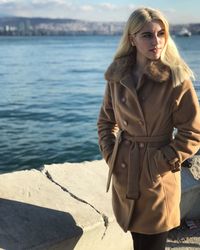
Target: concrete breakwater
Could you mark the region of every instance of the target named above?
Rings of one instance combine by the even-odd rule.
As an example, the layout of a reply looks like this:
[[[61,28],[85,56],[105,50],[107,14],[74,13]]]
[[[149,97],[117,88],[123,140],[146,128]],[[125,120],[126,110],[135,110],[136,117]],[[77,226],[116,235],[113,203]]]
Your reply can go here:
[[[133,249],[130,234],[122,231],[117,224],[114,218],[111,205],[111,193],[106,193],[105,190],[108,168],[104,160],[90,162],[76,163],[54,164],[46,166],[40,170],[29,170],[21,171],[0,175],[0,249],[13,250],[41,250],[45,249],[52,250],[113,250],[129,250]],[[182,218],[200,218],[200,210],[199,206],[200,202],[200,156],[197,155],[192,158],[192,169],[182,168],[182,193],[181,210]],[[192,248],[179,247],[178,242],[168,242],[168,249],[199,249],[200,245],[196,237]]]

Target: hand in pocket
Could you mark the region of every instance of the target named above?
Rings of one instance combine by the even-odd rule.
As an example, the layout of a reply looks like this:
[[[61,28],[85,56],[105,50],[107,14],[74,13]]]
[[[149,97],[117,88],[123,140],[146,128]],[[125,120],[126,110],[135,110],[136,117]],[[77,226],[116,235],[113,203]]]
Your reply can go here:
[[[168,163],[166,158],[164,156],[161,150],[157,150],[153,158],[154,158],[155,164],[156,166],[155,167],[157,168],[157,172],[162,176],[166,174],[171,170],[170,167],[169,163]]]

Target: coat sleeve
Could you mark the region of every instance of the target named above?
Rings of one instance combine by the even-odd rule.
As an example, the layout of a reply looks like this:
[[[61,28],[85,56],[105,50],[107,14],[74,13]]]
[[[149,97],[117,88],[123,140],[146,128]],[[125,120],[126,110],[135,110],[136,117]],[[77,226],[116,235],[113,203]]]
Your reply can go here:
[[[98,137],[99,147],[103,157],[107,163],[112,153],[115,142],[115,132],[117,127],[116,124],[115,117],[113,109],[112,100],[111,94],[109,80],[106,85],[103,101],[99,114],[97,125],[98,133]]]
[[[185,80],[182,85],[175,88],[174,93],[174,98],[175,102],[172,109],[173,111],[172,113],[174,126],[177,130],[175,137],[170,144],[160,149],[169,164],[172,172],[180,170],[181,164],[183,162],[190,157],[191,157],[199,150],[200,146],[200,115],[199,102],[195,90],[191,81],[189,80]]]

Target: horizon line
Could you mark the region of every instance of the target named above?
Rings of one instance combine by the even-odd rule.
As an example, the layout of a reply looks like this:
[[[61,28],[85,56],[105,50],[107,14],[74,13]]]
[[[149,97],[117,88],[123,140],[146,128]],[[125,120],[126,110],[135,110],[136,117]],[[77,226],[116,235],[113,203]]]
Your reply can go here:
[[[17,16],[5,15],[1,15],[0,13],[0,19],[3,18],[23,18],[38,19],[36,18],[45,19],[49,19],[56,20],[54,19],[61,20],[70,20],[79,21],[88,22],[101,23],[99,22],[104,23],[126,23],[126,21],[98,21],[82,19],[78,19],[63,17],[51,17],[39,16],[35,17],[25,16]],[[195,22],[179,23],[171,23],[169,22],[170,25],[179,25],[196,24],[200,24],[200,20],[199,22]]]

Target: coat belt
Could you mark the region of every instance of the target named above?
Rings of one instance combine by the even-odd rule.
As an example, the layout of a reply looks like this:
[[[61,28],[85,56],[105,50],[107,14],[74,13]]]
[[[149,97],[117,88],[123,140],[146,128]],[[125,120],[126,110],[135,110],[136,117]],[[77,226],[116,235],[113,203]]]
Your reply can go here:
[[[116,139],[111,158],[109,171],[106,190],[108,192],[110,185],[112,174],[114,167],[119,145],[122,140],[128,140],[132,143],[130,144],[129,157],[128,172],[127,189],[126,198],[129,199],[134,199],[134,200],[139,198],[139,179],[140,171],[139,167],[140,163],[140,149],[139,145],[141,142],[146,144],[148,148],[149,147],[160,147],[165,145],[171,141],[172,139],[172,133],[164,135],[158,136],[133,136],[122,130],[119,130]]]

